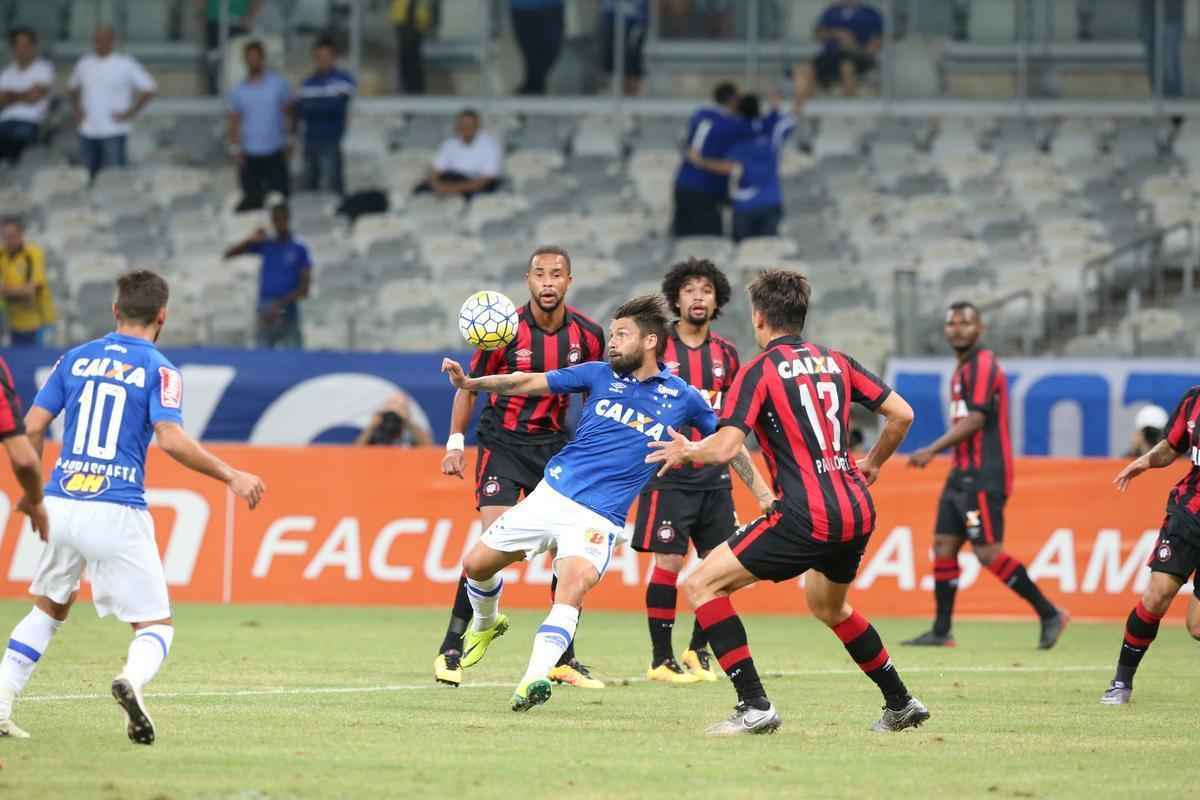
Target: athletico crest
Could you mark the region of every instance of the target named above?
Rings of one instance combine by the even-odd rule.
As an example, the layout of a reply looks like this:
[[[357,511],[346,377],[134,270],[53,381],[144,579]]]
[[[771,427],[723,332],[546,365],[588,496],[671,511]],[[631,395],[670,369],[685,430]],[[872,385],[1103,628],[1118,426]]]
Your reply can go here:
[[[656,536],[659,541],[663,543],[670,543],[675,537],[675,531],[672,525],[668,522],[664,522],[656,531]]]
[[[576,345],[571,347],[568,351],[567,356],[567,364],[575,364],[579,363],[582,357],[582,351],[580,347]]]
[[[1160,542],[1156,552],[1157,557],[1160,562],[1169,562],[1173,554],[1173,551],[1169,543],[1165,542]]]
[[[500,490],[500,485],[497,479],[491,478],[486,481],[483,487],[483,494],[489,497],[497,495]]]

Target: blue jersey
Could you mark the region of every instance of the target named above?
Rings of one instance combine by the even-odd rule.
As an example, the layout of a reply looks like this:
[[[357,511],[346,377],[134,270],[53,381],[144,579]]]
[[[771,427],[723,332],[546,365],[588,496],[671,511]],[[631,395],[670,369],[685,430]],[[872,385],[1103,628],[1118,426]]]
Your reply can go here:
[[[678,431],[690,424],[707,436],[716,430],[718,420],[715,412],[694,388],[667,369],[644,381],[615,373],[607,363],[591,362],[545,373],[552,394],[584,393],[588,395],[573,439],[547,463],[544,479],[554,490],[623,527],[630,504],[662,465],[644,463],[650,440],[668,440],[668,425]]]
[[[179,371],[149,341],[113,333],[68,351],[55,365],[45,385],[32,402],[55,416],[65,411],[65,425],[61,452],[45,491],[47,495],[144,507],[144,469],[147,450],[156,424],[164,421],[182,424],[182,380]]]
[[[705,159],[725,159],[730,149],[738,142],[752,136],[754,132],[749,122],[743,117],[716,106],[707,106],[695,111],[689,122],[687,148],[698,150]],[[685,160],[681,166],[676,178],[676,187],[725,198],[728,191],[728,177],[699,168]]]
[[[731,197],[735,211],[751,211],[782,206],[783,199],[779,173],[779,160],[783,145],[795,126],[795,119],[790,115],[774,111],[755,122],[756,134],[734,146],[729,152],[728,159],[740,163],[742,170],[738,183],[731,193]]]

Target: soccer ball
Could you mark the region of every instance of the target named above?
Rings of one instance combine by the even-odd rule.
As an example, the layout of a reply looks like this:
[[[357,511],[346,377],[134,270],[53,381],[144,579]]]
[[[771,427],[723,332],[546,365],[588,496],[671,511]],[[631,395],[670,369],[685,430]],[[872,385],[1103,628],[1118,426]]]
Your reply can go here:
[[[493,350],[507,345],[515,338],[518,326],[517,310],[513,303],[507,296],[495,291],[481,291],[469,296],[460,309],[459,322],[460,331],[465,340],[473,346],[483,350]]]

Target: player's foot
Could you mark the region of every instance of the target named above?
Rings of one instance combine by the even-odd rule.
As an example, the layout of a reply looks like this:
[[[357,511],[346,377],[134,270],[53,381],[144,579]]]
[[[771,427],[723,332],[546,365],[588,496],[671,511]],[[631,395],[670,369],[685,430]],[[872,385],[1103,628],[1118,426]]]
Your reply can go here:
[[[693,684],[702,682],[702,678],[683,669],[674,658],[668,658],[649,668],[646,675],[647,680],[659,682],[677,686]]]
[[[549,679],[536,679],[517,687],[511,699],[511,709],[516,712],[523,712],[548,701],[551,697],[552,687]]]
[[[127,720],[127,734],[130,740],[135,743],[149,745],[153,744],[155,740],[155,726],[145,708],[140,689],[120,674],[112,683],[111,688],[113,696],[125,712]]]
[[[951,634],[939,634],[930,630],[918,636],[901,642],[902,645],[911,646],[950,647],[956,647],[956,642]]]
[[[1037,649],[1042,650],[1051,649],[1058,642],[1070,621],[1070,613],[1063,609],[1059,609],[1058,613],[1054,616],[1041,621],[1041,629]]]
[[[470,625],[464,635],[464,650],[461,659],[461,667],[466,668],[472,667],[480,661],[495,638],[502,636],[509,629],[509,621],[507,616],[503,614],[498,614],[491,627],[476,632]]]
[[[31,738],[29,733],[19,727],[9,719],[0,720],[0,738],[4,737],[24,739]]]
[[[719,678],[711,667],[712,656],[707,649],[695,650],[689,650],[684,652],[680,660],[681,665],[691,674],[706,682],[715,682]]]
[[[548,673],[548,679],[556,683],[570,685],[577,688],[592,689],[601,689],[605,688],[604,682],[592,676],[589,668],[577,659],[573,659],[566,663],[555,667]]]
[[[706,728],[705,733],[711,736],[728,736],[750,734],[774,734],[783,723],[772,704],[765,710],[756,709],[740,701],[735,708],[734,712],[727,719]]]
[[[1132,686],[1126,684],[1120,681],[1113,680],[1109,687],[1100,699],[1100,703],[1104,705],[1120,705],[1129,704],[1131,700]]]
[[[891,732],[918,727],[930,718],[930,711],[917,699],[911,697],[903,709],[894,710],[885,706],[882,717],[870,728],[873,732]]]
[[[434,663],[434,677],[437,682],[450,686],[457,687],[461,685],[463,676],[463,669],[461,663],[461,654],[456,650],[451,650],[444,653],[439,654]]]

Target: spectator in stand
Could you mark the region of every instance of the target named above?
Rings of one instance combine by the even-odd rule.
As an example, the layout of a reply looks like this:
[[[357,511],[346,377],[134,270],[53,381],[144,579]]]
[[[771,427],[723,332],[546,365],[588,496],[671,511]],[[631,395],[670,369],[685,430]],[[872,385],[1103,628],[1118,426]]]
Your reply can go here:
[[[839,0],[824,11],[816,23],[814,37],[821,42],[821,50],[812,63],[795,67],[793,71],[793,79],[798,100],[802,102],[814,94],[814,83],[826,91],[838,85],[845,96],[856,96],[862,76],[877,67],[877,60],[881,48],[884,23],[882,14],[874,7],[858,0]]]
[[[1183,0],[1162,0],[1161,33],[1156,15],[1156,0],[1139,0],[1139,20],[1149,82],[1167,99],[1177,99],[1182,96],[1183,86],[1181,51],[1185,25]],[[1158,58],[1162,59],[1161,86],[1158,77],[1159,73]],[[1182,124],[1182,117],[1173,121],[1176,125]],[[1160,34],[1162,47],[1159,52]]]
[[[482,130],[478,112],[473,109],[464,109],[457,117],[455,125],[455,136],[442,143],[434,159],[429,176],[415,188],[414,193],[431,192],[442,195],[463,195],[469,198],[476,193],[488,193],[494,191],[499,185],[502,168],[502,152],[499,143],[488,133]]]
[[[349,107],[356,90],[355,78],[348,72],[336,66],[337,50],[333,38],[321,37],[314,47],[315,72],[302,83],[297,100],[297,112],[304,125],[304,188],[309,191],[321,191],[336,192],[339,196],[344,193],[341,142],[346,129]]]
[[[44,254],[40,247],[25,241],[23,226],[19,220],[9,219],[0,224],[0,285],[7,314],[12,347],[32,347],[43,346],[55,319],[53,298],[47,283]]]
[[[248,76],[232,91],[229,99],[228,138],[231,154],[238,163],[242,198],[237,211],[262,208],[264,199],[270,192],[278,192],[286,196],[290,194],[289,158],[292,146],[288,132],[295,126],[292,116],[290,85],[280,74],[266,67],[264,46],[255,39],[245,45],[243,53]]]
[[[1161,407],[1154,405],[1146,405],[1139,410],[1135,418],[1134,431],[1130,447],[1124,455],[1128,458],[1135,458],[1147,454],[1158,442],[1162,440],[1169,421],[1168,413]]]
[[[138,61],[130,55],[114,52],[115,34],[111,25],[102,25],[96,29],[94,37],[94,52],[82,56],[75,66],[68,83],[76,121],[79,125],[81,157],[93,180],[98,171],[107,166],[127,166],[126,141],[132,127],[131,122],[155,95],[157,88],[155,81]]]
[[[204,70],[210,95],[217,95],[220,90],[220,74],[223,64],[220,48],[220,30],[221,6],[223,2],[228,2],[228,38],[247,35],[253,29],[255,21],[264,4],[264,0],[194,0],[194,11],[196,16],[203,19],[205,34]]]
[[[561,51],[565,27],[565,17],[563,0],[510,0],[513,31],[523,57],[525,68],[525,79],[516,92],[521,95],[545,95],[547,91],[547,78]]]
[[[301,239],[293,235],[290,229],[290,212],[283,195],[274,194],[268,200],[274,236],[269,236],[265,229],[259,228],[247,239],[227,249],[222,256],[226,259],[250,253],[261,257],[256,344],[260,348],[277,349],[302,349],[303,343],[300,322],[299,301],[308,296],[311,279],[312,262],[307,247]]]
[[[434,33],[440,21],[440,0],[392,0],[391,19],[395,28],[398,56],[398,88],[406,94],[419,95],[426,93],[426,82],[422,51],[424,38]]]
[[[427,446],[433,444],[432,432],[428,418],[421,407],[405,391],[399,391],[388,399],[385,403],[373,416],[369,424],[360,433],[354,443],[361,446]]]
[[[37,34],[30,28],[17,28],[9,33],[9,45],[14,60],[0,74],[0,162],[16,163],[25,148],[36,142],[49,110],[49,97],[54,81],[54,71],[51,62],[37,57]]]
[[[674,189],[674,213],[672,226],[673,236],[723,236],[723,226],[720,205],[728,200],[728,180],[726,176],[706,169],[696,163],[705,160],[723,160],[735,143],[754,134],[751,126],[738,112],[739,97],[737,88],[731,83],[722,83],[715,88],[713,96],[714,104],[702,107],[692,114],[688,130],[688,150],[677,174]]]
[[[644,70],[643,50],[649,23],[649,0],[603,0],[599,33],[604,60],[603,64],[604,74],[612,76],[615,71],[616,45],[615,35],[618,8],[623,16],[624,81],[623,91],[626,96],[635,96],[640,93]]]

